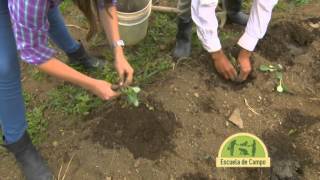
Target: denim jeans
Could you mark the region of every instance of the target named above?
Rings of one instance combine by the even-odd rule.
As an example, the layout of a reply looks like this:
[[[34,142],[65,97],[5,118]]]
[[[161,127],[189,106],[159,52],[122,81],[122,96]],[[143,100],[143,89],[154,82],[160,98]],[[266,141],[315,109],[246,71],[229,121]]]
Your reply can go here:
[[[0,124],[4,138],[6,144],[10,144],[19,140],[25,132],[27,125],[25,112],[24,99],[23,99],[20,74],[20,68],[19,59],[13,32],[11,25],[8,7],[8,0],[0,0]],[[53,8],[48,11],[48,20],[50,25],[49,32],[49,36],[65,53],[71,53],[77,50],[81,45],[71,37],[63,21],[63,19],[57,6]]]

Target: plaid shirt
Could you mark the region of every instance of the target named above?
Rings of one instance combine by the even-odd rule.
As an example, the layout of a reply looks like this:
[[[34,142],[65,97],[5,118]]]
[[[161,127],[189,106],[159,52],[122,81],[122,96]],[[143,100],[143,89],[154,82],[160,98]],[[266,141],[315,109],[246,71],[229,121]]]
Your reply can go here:
[[[49,25],[47,17],[48,10],[52,7],[58,5],[61,0],[8,0],[8,6],[10,13],[12,25],[14,33],[16,40],[17,48],[20,54],[21,59],[31,64],[39,65],[50,59],[54,56],[55,52],[54,50],[48,47],[48,37]],[[99,3],[100,5],[105,3]],[[115,3],[115,1],[112,2]]]

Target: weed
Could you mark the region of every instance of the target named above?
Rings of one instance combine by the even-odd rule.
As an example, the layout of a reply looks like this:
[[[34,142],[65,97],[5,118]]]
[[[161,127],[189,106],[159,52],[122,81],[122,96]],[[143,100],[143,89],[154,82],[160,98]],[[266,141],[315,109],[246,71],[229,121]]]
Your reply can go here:
[[[57,111],[65,113],[67,115],[87,115],[94,108],[102,104],[102,101],[88,94],[86,91],[70,85],[63,85],[65,86],[60,86],[60,87],[49,92],[48,97],[49,95],[49,107]]]
[[[33,108],[32,110],[28,110],[26,114],[27,119],[28,123],[28,130],[27,130],[33,142],[33,143],[38,144],[42,141],[44,133],[47,128],[48,125],[47,122],[44,117],[44,111],[45,107],[44,105],[42,106]]]

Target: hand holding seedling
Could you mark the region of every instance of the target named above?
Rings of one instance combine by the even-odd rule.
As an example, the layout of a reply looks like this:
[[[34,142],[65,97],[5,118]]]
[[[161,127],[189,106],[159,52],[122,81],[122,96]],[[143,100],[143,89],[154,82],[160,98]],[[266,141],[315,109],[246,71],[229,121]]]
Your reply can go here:
[[[212,58],[214,62],[214,65],[219,74],[223,75],[225,79],[229,80],[235,80],[237,76],[237,73],[235,69],[232,64],[231,64],[229,60],[223,52],[221,49],[220,51],[219,51],[212,53]]]
[[[115,65],[115,67],[119,75],[120,79],[120,86],[127,86],[131,84],[133,80],[133,75],[134,71],[123,54],[121,54],[116,56]]]
[[[252,68],[251,67],[250,56],[251,58],[251,52],[244,49],[241,49],[241,50],[238,56],[238,62],[240,66],[240,73],[238,79],[241,81],[245,81],[251,72]]]
[[[230,60],[229,60],[222,51],[219,51],[211,54],[214,61],[214,64],[218,72],[219,73],[224,76],[225,79],[235,81],[239,81],[241,82],[246,80],[251,72],[252,69],[251,66],[250,58],[252,53],[244,49],[242,49],[239,54],[238,57],[238,61],[236,62],[234,58],[231,55]],[[234,68],[239,66],[238,65],[239,63],[240,71],[238,76],[237,70]]]
[[[141,90],[139,87],[123,86],[116,85],[112,85],[112,89],[115,91],[118,91],[122,93],[120,94],[125,94],[127,96],[127,100],[128,104],[131,104],[135,106],[136,107],[140,106],[139,105],[139,102],[138,95]]]
[[[116,92],[112,89],[112,85],[106,81],[93,79],[91,85],[90,84],[89,90],[99,97],[104,100],[109,100],[119,95],[120,94]]]

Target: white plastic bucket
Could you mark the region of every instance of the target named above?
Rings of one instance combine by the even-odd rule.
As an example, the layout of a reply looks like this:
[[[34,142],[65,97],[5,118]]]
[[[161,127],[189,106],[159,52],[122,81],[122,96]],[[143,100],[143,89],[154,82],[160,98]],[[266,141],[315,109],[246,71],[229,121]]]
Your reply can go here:
[[[136,5],[135,9],[139,9],[137,10],[129,13],[128,10],[122,10],[122,9],[118,7],[119,32],[120,32],[121,38],[125,41],[126,45],[135,45],[146,37],[148,28],[148,21],[151,13],[152,7],[152,0],[128,0],[135,3],[134,4]],[[123,4],[129,1],[127,0],[126,2],[122,2],[122,5]],[[121,0],[118,0],[118,3],[121,3]],[[124,11],[128,11],[126,12],[122,12]]]

